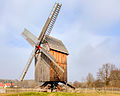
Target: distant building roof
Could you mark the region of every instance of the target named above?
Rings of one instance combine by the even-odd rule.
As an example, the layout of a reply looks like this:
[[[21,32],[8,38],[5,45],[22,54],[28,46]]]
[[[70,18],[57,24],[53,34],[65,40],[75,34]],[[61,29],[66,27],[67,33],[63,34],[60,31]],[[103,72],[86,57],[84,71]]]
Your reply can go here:
[[[50,36],[46,36],[46,39],[48,42],[50,49],[64,53],[68,55],[69,54],[67,50],[62,41],[57,39]]]
[[[4,87],[5,85],[1,83],[0,82],[0,87]]]

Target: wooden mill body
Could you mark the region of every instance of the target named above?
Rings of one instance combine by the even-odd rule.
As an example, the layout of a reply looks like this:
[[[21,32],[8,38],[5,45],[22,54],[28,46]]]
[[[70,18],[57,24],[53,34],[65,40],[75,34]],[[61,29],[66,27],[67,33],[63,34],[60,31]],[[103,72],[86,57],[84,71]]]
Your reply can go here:
[[[59,40],[49,36],[46,37],[47,43],[42,46],[55,58],[55,62],[63,69],[64,69],[64,73],[63,73],[59,70],[61,69],[56,68],[56,72],[57,71],[61,72],[60,77],[59,75],[59,79],[58,76],[51,66],[51,61],[49,61],[48,56],[47,58],[44,54],[40,53],[36,55],[35,64],[35,80],[38,82],[54,81],[67,81],[67,58],[68,52],[63,43],[61,43],[63,42]]]

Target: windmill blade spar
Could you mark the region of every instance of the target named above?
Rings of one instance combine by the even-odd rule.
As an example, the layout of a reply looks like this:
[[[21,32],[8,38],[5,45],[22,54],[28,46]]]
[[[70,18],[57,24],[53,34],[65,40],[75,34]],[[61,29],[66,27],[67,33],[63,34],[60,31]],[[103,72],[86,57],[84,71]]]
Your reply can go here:
[[[45,24],[39,37],[38,38],[39,42],[40,40],[40,44],[41,44],[46,32],[48,26],[50,22],[50,18],[48,18]]]
[[[22,82],[30,66],[35,55],[36,50],[33,50],[29,59],[22,73],[20,77],[20,79]]]

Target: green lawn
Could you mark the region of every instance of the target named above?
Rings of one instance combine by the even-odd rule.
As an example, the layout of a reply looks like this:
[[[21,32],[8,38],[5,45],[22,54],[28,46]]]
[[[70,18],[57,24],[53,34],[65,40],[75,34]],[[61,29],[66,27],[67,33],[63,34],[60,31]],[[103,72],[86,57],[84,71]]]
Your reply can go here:
[[[74,93],[60,92],[26,92],[24,93],[10,94],[2,94],[4,95],[0,94],[0,96],[120,96],[120,94],[116,94],[102,93]]]

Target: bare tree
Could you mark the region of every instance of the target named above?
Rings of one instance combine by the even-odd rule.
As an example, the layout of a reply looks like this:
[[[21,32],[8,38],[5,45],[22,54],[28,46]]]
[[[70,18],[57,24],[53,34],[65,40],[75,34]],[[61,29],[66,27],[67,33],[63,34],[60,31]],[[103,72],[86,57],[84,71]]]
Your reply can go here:
[[[73,86],[77,88],[81,87],[81,83],[77,81],[74,81],[73,84]]]
[[[111,70],[110,78],[110,82],[111,86],[116,87],[120,87],[120,70],[113,70],[112,72]]]
[[[90,73],[89,72],[86,78],[87,83],[88,87],[93,87],[94,78],[92,74]]]
[[[115,65],[107,63],[108,64],[105,64],[101,67],[103,68],[100,68],[97,74],[97,78],[105,83],[105,85],[108,85],[110,80],[110,77],[109,79],[111,71],[116,69]]]

